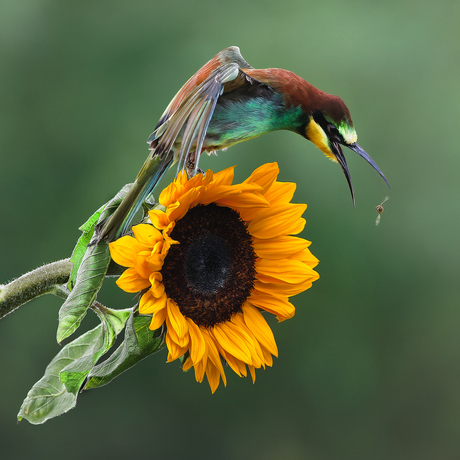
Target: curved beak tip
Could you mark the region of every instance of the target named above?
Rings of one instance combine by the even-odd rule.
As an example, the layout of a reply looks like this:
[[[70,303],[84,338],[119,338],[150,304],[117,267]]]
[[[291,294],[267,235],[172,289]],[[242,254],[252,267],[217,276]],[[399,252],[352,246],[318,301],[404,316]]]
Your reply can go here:
[[[333,152],[344,173],[348,183],[350,190],[352,198],[354,208],[356,208],[355,197],[351,179],[350,173],[345,157],[339,144],[334,142],[332,145]],[[355,152],[367,161],[379,174],[384,180],[390,189],[391,188],[385,176],[382,172],[378,166],[370,156],[356,143],[350,145],[346,144],[343,144]]]
[[[388,186],[390,188],[391,188],[385,176],[373,159],[367,153],[359,144],[355,143],[354,144],[346,145],[349,148],[367,161],[379,174],[383,179]]]

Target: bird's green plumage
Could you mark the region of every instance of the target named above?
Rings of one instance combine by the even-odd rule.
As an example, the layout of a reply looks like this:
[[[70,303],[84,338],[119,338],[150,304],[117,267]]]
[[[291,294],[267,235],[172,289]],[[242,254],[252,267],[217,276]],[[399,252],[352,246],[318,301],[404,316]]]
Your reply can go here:
[[[206,147],[210,150],[214,148],[225,148],[236,143],[248,140],[276,130],[296,130],[300,124],[305,115],[300,107],[286,107],[280,94],[274,93],[271,98],[256,97],[239,100],[229,100],[217,105],[207,131]]]

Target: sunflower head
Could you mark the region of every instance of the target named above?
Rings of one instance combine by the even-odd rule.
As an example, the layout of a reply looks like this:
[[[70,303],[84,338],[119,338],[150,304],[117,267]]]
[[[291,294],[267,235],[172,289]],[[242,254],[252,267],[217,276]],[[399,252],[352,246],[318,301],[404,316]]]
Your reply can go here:
[[[234,171],[233,167],[214,174],[209,170],[190,179],[183,172],[160,194],[159,201],[165,210],[154,210],[149,213],[151,224],[141,224],[133,227],[133,237],[125,236],[110,244],[111,255],[115,262],[128,268],[117,281],[119,287],[128,292],[144,291],[139,303],[139,313],[152,315],[150,328],[154,330],[164,325],[169,362],[184,357],[183,370],[194,367],[196,379],[201,382],[206,375],[213,393],[221,380],[226,384],[226,378],[222,362],[226,362],[239,376],[247,376],[247,368],[255,381],[255,369],[272,365],[272,357],[278,354],[273,334],[261,312],[265,311],[274,314],[280,322],[292,317],[295,310],[288,297],[308,289],[319,276],[313,269],[319,262],[308,249],[310,242],[295,236],[303,230],[306,221],[301,217],[307,205],[291,203],[296,184],[276,181],[279,170],[276,163],[262,165],[242,183],[232,185]]]

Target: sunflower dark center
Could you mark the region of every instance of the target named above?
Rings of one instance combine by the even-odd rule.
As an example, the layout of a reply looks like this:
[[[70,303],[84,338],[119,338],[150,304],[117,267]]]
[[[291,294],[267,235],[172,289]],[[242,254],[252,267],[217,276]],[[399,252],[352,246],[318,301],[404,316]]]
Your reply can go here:
[[[193,290],[204,293],[215,294],[224,286],[230,275],[230,260],[225,241],[220,236],[213,234],[206,234],[191,243],[189,247],[185,262],[185,273],[188,286]]]
[[[199,205],[189,210],[185,216],[177,222],[171,234],[172,238],[181,244],[171,246],[163,264],[162,271],[166,294],[176,302],[183,315],[190,318],[199,326],[208,327],[228,320],[239,311],[253,289],[255,277],[255,255],[250,235],[238,212],[230,208],[210,204],[205,206]]]

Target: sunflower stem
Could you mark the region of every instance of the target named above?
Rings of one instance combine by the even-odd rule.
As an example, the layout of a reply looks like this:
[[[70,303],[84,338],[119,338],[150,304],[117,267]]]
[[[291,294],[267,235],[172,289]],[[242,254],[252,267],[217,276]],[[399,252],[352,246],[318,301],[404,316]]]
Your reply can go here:
[[[27,273],[5,285],[0,285],[0,320],[21,306],[33,299],[42,295],[51,293],[62,298],[65,294],[65,290],[60,286],[67,282],[71,272],[72,264],[68,258],[48,264],[44,265],[32,271]]]
[[[27,273],[5,285],[0,285],[0,320],[8,315],[24,304],[37,297],[47,294],[52,294],[64,300],[68,298],[69,292],[66,285],[69,279],[73,265],[69,258],[47,264]],[[124,268],[111,261],[105,277],[119,277],[124,270]],[[103,311],[107,308],[98,302],[94,302],[90,308]]]

